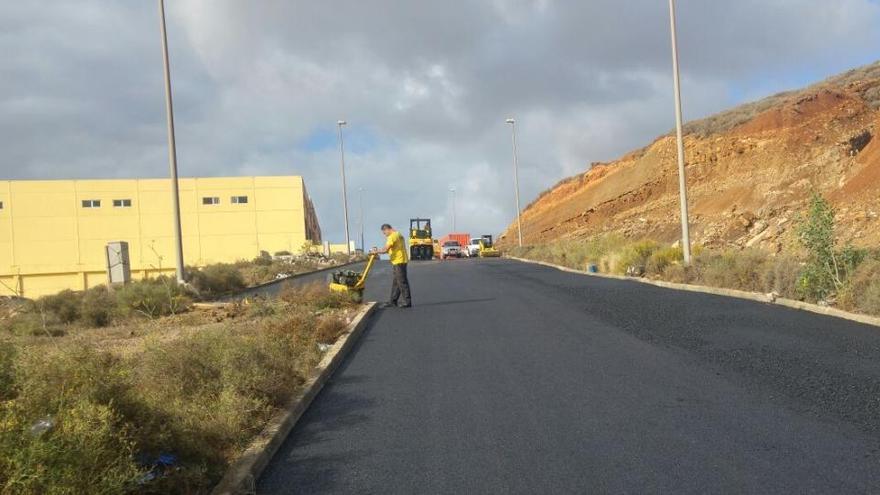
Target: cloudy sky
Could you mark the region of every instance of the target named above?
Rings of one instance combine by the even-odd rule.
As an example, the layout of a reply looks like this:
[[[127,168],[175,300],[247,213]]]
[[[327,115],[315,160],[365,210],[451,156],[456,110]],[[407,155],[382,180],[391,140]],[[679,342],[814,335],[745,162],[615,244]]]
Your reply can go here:
[[[585,169],[590,162],[610,160],[673,128],[673,115],[667,3],[663,0],[458,0],[445,2],[402,0],[167,0],[180,172],[185,176],[303,174],[316,205],[326,239],[343,238],[336,120],[345,118],[349,193],[353,233],[359,229],[359,188],[363,193],[368,246],[378,242],[377,225],[385,221],[402,226],[410,216],[431,216],[439,234],[451,230],[451,186],[457,189],[457,228],[475,234],[501,231],[515,213],[509,128],[503,119],[514,116],[518,123],[523,206],[558,179]],[[127,177],[159,177],[167,175],[164,99],[156,2],[151,0],[48,0],[0,3],[0,179]],[[685,117],[698,118],[741,102],[805,84],[880,58],[880,3],[876,0],[678,0]]]

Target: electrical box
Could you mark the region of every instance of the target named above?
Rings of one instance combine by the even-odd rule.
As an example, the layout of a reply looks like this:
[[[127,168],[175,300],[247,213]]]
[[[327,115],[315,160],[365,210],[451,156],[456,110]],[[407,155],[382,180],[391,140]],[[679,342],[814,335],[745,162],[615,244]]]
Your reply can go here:
[[[126,284],[130,282],[131,278],[129,250],[129,244],[124,241],[116,241],[107,243],[106,250],[106,254],[108,281],[109,285],[120,284]]]

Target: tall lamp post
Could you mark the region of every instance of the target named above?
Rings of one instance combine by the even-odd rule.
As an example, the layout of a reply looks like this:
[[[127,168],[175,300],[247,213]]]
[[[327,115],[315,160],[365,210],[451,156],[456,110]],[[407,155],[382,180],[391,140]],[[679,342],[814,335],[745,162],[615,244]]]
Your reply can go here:
[[[343,204],[344,218],[345,234],[346,250],[347,254],[351,255],[350,242],[349,217],[348,213],[346,180],[344,154],[344,145],[342,127],[348,124],[345,120],[340,120],[337,122],[340,148],[341,170],[342,186]]]
[[[457,232],[456,221],[456,190],[453,186],[449,189],[452,194],[452,208],[453,232]]]
[[[167,133],[172,199],[175,250],[176,278],[178,283],[184,284],[184,262],[183,253],[181,219],[179,199],[179,186],[177,166],[176,147],[174,125],[172,96],[165,16],[164,0],[158,0],[158,4],[163,58],[165,92],[166,100]]]
[[[516,139],[516,123],[514,118],[508,118],[505,122],[511,125],[512,133],[513,164],[514,170],[514,176],[515,194],[517,218],[518,246],[522,248],[523,242],[522,233],[521,214],[519,188],[518,179],[518,163]]]
[[[682,112],[678,53],[675,11],[675,0],[669,0],[673,71],[675,102],[676,131],[680,197],[680,209],[682,236],[682,242],[683,260],[686,265],[690,263],[691,255],[689,232],[689,221],[686,183],[685,160],[683,137]]]

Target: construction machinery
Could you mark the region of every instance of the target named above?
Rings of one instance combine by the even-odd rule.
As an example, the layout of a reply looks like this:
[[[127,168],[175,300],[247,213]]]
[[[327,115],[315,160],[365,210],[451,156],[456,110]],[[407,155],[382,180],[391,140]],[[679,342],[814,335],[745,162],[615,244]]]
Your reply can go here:
[[[410,260],[431,260],[434,256],[434,249],[430,219],[415,218],[410,220],[410,237],[409,241],[410,249]]]
[[[500,257],[501,253],[494,245],[492,235],[482,235],[480,241],[479,257]]]
[[[350,270],[340,270],[332,272],[328,275],[329,288],[331,292],[348,294],[352,301],[358,303],[362,302],[366,279],[378,255],[375,253],[370,253],[364,272],[358,272]]]

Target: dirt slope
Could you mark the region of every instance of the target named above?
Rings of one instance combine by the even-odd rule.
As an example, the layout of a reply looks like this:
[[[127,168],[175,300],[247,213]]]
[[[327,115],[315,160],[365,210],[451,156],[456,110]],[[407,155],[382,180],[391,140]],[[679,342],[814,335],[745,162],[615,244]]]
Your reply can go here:
[[[685,141],[692,239],[706,246],[755,246],[779,252],[790,240],[797,213],[803,211],[813,188],[831,200],[838,211],[839,235],[843,241],[880,247],[880,139],[875,137],[880,128],[880,62],[848,72],[799,91],[783,93],[687,125]],[[587,172],[564,180],[543,194],[523,212],[524,241],[535,243],[564,238],[584,238],[611,231],[632,238],[648,237],[673,242],[680,234],[675,137],[668,135],[609,164],[594,164]],[[515,237],[514,223],[502,237],[502,245]]]

